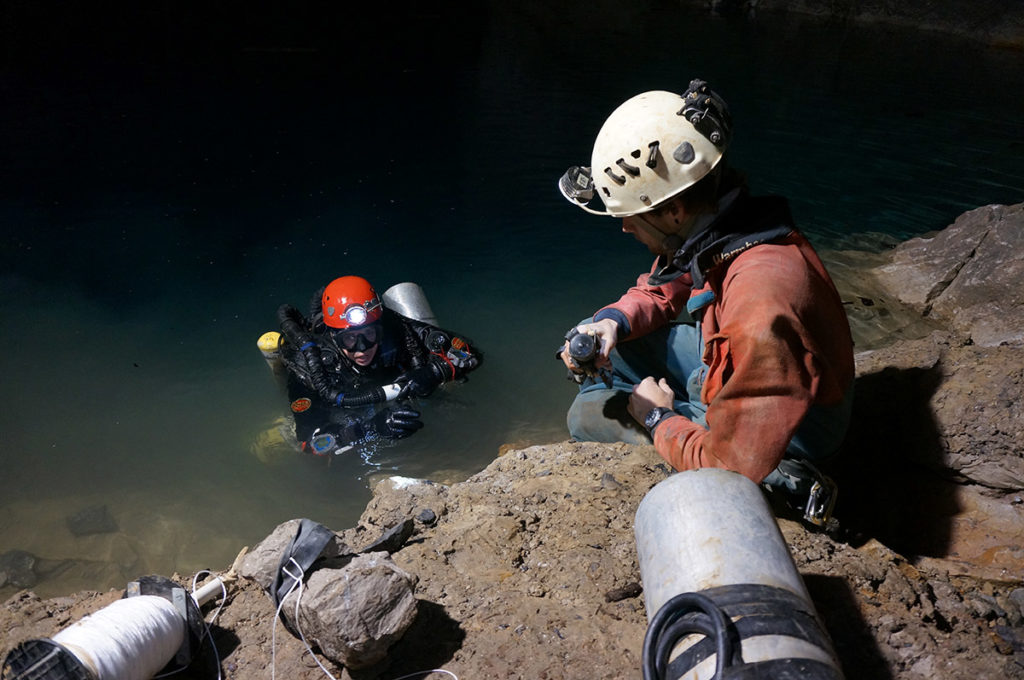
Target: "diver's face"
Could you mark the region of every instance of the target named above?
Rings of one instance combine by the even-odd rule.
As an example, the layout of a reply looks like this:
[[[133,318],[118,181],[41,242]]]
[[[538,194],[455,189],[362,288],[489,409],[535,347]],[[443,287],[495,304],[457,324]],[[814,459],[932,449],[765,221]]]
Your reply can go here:
[[[335,337],[345,356],[350,360],[360,366],[367,366],[373,361],[378,351],[382,330],[380,324],[373,324],[349,329],[336,333]]]
[[[376,344],[364,350],[352,350],[342,349],[344,355],[353,362],[360,366],[368,366],[374,359],[378,350],[379,345]]]

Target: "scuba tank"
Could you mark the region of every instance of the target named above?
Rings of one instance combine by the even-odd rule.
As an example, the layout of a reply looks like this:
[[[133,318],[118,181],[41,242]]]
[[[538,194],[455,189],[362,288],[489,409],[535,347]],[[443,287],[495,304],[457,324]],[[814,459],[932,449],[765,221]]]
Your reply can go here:
[[[277,384],[282,390],[286,390],[287,378],[287,369],[281,357],[280,351],[281,335],[278,331],[270,331],[263,334],[257,341],[257,345],[263,356]]]
[[[429,304],[421,287],[417,284],[409,282],[392,285],[381,297],[383,305],[395,312],[409,318],[437,327],[439,324]]]
[[[738,473],[715,468],[678,472],[654,486],[641,501],[636,513],[634,529],[649,626],[643,648],[643,680],[722,680],[748,678],[800,678],[804,680],[842,680],[837,658],[760,487]]]

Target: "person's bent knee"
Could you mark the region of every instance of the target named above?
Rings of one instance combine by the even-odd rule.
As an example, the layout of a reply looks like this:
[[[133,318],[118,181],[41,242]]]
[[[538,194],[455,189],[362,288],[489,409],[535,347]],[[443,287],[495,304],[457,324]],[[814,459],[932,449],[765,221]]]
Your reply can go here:
[[[618,390],[605,390],[599,389],[578,394],[567,414],[567,424],[570,436],[577,441],[588,441],[609,443],[620,442],[639,444],[649,444],[651,440],[645,429],[641,427],[629,413],[627,409],[629,394]]]

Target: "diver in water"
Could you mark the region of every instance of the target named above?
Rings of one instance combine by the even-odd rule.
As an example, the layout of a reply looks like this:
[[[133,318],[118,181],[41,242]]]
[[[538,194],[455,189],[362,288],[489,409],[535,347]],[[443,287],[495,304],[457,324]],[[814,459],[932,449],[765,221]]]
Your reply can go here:
[[[369,282],[359,276],[345,276],[334,280],[312,297],[308,319],[292,306],[283,304],[277,311],[281,329],[280,357],[287,370],[287,390],[299,445],[305,451],[319,455],[338,454],[358,443],[376,440],[395,440],[408,437],[423,427],[419,412],[410,405],[413,397],[428,397],[442,383],[465,380],[465,375],[479,366],[483,355],[462,337],[432,325],[402,315],[385,306]]]

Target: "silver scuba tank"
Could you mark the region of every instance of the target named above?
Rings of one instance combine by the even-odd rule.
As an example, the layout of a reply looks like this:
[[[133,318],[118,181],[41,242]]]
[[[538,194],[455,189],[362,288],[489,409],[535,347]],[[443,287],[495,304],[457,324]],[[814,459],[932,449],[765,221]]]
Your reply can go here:
[[[406,317],[435,326],[439,325],[422,289],[418,284],[410,282],[403,282],[392,286],[381,296],[383,304],[390,309]]]
[[[676,473],[653,487],[642,500],[636,512],[634,529],[649,626],[644,646],[644,678],[670,678],[674,680],[712,680],[754,677],[798,677],[804,680],[841,680],[842,674],[832,646],[760,487],[738,473],[712,468]]]

